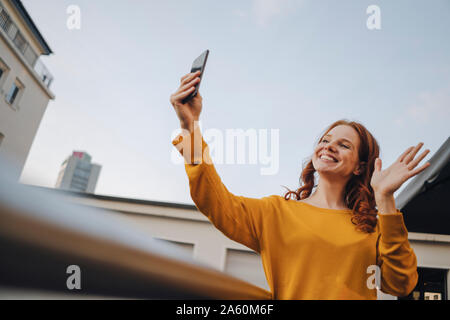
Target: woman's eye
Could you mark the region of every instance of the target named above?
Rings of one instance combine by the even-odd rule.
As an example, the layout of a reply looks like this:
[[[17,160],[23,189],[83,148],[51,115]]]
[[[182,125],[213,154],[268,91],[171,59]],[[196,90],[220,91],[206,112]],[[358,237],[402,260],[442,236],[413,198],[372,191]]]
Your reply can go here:
[[[349,146],[348,146],[344,144],[339,144],[345,148],[349,149]]]
[[[327,143],[329,141],[325,139],[322,140],[323,143]]]

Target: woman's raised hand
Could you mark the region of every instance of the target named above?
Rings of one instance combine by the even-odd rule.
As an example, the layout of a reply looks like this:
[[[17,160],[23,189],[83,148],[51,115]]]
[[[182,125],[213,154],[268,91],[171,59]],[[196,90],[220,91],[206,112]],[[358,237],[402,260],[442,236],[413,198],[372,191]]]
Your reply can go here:
[[[181,83],[177,91],[171,95],[170,100],[180,121],[181,128],[186,129],[192,131],[194,127],[194,121],[198,121],[202,108],[202,98],[199,92],[197,92],[197,95],[189,100],[189,101],[185,103],[181,102],[195,90],[195,86],[200,80],[200,71],[184,75],[181,79]]]
[[[417,153],[422,147],[424,143],[419,143],[417,146],[408,148],[389,168],[382,170],[382,163],[380,158],[376,159],[374,171],[371,180],[371,185],[375,193],[375,197],[392,196],[396,190],[398,190],[404,182],[418,174],[427,168],[430,164],[428,162],[419,167],[417,167],[429,152],[429,150],[425,150],[416,158]]]

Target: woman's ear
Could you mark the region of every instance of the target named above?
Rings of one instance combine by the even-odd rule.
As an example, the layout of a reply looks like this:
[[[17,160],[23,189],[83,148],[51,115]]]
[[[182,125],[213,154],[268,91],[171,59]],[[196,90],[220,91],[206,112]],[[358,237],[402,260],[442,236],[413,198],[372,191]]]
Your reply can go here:
[[[353,175],[361,175],[364,171],[366,166],[366,162],[360,162],[358,166],[355,169],[353,173],[355,174]]]

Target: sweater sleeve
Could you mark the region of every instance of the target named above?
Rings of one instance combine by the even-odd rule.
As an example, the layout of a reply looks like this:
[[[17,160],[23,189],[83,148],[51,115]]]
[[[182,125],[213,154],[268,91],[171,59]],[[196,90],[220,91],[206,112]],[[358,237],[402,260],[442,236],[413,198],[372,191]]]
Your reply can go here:
[[[172,143],[178,150],[184,158],[185,162],[185,169],[189,180],[190,192],[192,198],[199,211],[205,215],[212,223],[219,230],[227,237],[246,246],[259,253],[261,252],[260,242],[263,226],[263,215],[271,210],[271,200],[273,196],[266,197],[259,199],[237,196],[228,191],[216,171],[211,159],[208,146],[203,139],[199,128],[197,127],[191,134],[187,133],[181,134],[174,139]]]
[[[385,293],[400,297],[409,295],[415,287],[418,281],[417,264],[417,259],[415,254],[408,241],[408,233],[404,222],[402,213],[398,211],[396,214],[379,214],[379,219],[377,229],[379,233],[379,237],[377,243],[377,264],[381,269],[381,291]]]

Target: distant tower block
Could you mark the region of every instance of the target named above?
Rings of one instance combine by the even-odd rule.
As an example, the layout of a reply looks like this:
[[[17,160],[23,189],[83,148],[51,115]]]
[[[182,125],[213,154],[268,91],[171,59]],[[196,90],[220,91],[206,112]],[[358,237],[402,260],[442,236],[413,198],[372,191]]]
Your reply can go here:
[[[91,156],[85,152],[74,151],[71,156],[66,159],[61,166],[56,185],[56,188],[81,192],[94,193],[101,168],[100,165],[91,163]]]

